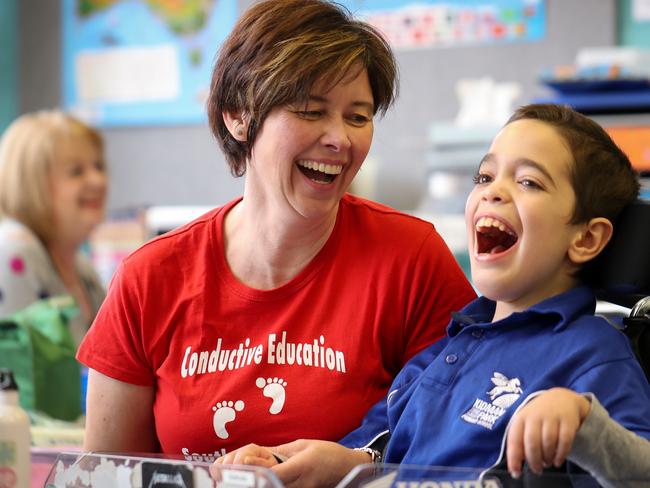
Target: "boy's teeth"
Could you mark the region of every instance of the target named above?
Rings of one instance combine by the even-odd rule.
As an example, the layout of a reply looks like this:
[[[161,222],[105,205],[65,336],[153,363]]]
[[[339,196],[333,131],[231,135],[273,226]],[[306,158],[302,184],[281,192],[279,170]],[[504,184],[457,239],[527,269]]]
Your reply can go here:
[[[501,222],[493,218],[489,217],[481,217],[477,222],[475,227],[477,231],[481,228],[490,227],[497,227],[500,231],[505,232],[512,234],[512,232]]]
[[[322,172],[327,174],[336,175],[341,173],[342,169],[342,165],[332,165],[323,163],[319,163],[315,161],[304,160],[306,161],[298,161],[298,165],[299,165],[312,170]]]

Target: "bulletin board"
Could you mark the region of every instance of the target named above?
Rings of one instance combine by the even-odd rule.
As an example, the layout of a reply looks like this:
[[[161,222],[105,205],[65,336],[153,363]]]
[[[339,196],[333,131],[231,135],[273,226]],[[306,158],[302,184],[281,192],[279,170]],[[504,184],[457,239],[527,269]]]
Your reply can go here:
[[[537,41],[543,38],[546,29],[545,0],[373,0],[348,0],[343,3],[354,12],[379,29],[395,49],[433,48],[531,41]]]
[[[214,54],[231,29],[239,14],[237,0],[190,0],[172,2],[161,0],[62,0],[63,48],[63,103],[65,108],[98,127],[200,123],[206,123],[205,106]]]

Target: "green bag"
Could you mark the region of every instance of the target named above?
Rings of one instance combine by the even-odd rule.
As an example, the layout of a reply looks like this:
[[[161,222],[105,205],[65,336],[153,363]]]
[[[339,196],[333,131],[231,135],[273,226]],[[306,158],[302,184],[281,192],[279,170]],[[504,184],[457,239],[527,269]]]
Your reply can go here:
[[[19,387],[20,403],[25,410],[42,412],[54,418],[71,421],[77,419],[81,413],[81,399],[80,366],[75,357],[76,347],[68,326],[69,320],[80,312],[71,296],[62,296],[40,300],[7,318],[0,319],[0,367],[7,367],[12,370]]]

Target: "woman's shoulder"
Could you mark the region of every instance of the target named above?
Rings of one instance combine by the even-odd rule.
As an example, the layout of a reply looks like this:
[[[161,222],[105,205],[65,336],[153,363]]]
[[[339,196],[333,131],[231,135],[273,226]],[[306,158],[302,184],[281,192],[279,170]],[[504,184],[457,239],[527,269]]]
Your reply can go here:
[[[25,225],[15,220],[8,218],[3,218],[0,222],[0,253],[4,254],[11,253],[19,253],[22,255],[42,255],[45,251],[44,246],[35,234]]]
[[[395,209],[384,204],[350,194],[346,194],[341,201],[343,211],[350,214],[355,219],[364,222],[369,226],[376,226],[384,230],[400,230],[418,233],[431,233],[434,229],[433,224],[418,217]]]
[[[175,229],[154,238],[145,243],[124,259],[124,264],[129,267],[149,267],[154,263],[158,266],[163,266],[172,262],[175,267],[179,261],[195,259],[202,251],[213,246],[217,234],[216,229],[221,223],[223,219],[222,212],[223,207],[218,207],[191,221]]]

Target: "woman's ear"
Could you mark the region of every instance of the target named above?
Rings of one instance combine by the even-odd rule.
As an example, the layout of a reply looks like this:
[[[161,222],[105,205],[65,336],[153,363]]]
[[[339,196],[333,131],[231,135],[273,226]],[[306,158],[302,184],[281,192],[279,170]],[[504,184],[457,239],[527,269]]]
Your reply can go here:
[[[223,112],[222,115],[225,124],[232,137],[238,141],[243,142],[247,141],[247,128],[248,130],[246,119],[244,116],[238,113],[227,112]]]
[[[571,244],[568,251],[568,256],[572,263],[580,265],[585,263],[596,257],[604,248],[611,238],[613,231],[613,226],[609,219],[600,217],[592,219],[584,225]]]

